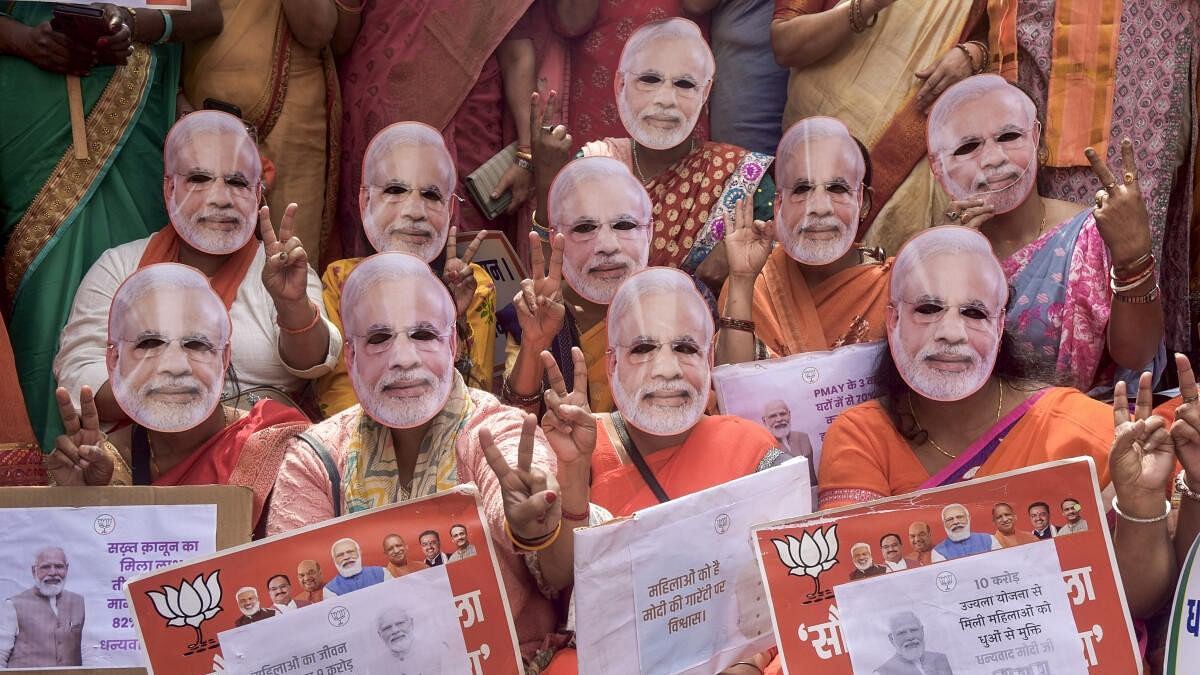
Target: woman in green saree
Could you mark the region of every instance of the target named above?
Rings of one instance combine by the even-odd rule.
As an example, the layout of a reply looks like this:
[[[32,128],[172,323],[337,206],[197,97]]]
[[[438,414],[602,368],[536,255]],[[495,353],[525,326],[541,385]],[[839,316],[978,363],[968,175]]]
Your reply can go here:
[[[16,366],[33,429],[43,449],[52,449],[55,437],[62,432],[55,401],[52,363],[79,281],[103,251],[158,231],[167,218],[162,200],[162,142],[175,117],[182,43],[221,31],[221,15],[215,0],[193,0],[191,12],[140,11],[104,6],[113,33],[93,46],[73,45],[46,25],[54,12],[50,3],[10,2],[0,8],[0,112],[0,236],[4,252],[3,308],[11,339]],[[94,57],[77,80],[64,72],[80,72],[78,61],[68,66],[47,56],[46,38],[74,54],[91,52]],[[68,92],[77,82],[82,101],[83,124],[73,132],[86,134],[85,153],[74,147]],[[128,50],[125,58],[111,57],[114,49]]]

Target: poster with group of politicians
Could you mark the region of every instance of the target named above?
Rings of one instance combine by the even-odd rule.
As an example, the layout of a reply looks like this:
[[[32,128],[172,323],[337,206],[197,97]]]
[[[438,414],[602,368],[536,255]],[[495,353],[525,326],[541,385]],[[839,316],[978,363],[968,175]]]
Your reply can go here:
[[[481,675],[518,673],[520,661],[510,609],[474,484],[468,484],[428,497],[333,520],[138,577],[125,587],[152,673],[179,675],[208,674],[216,669],[249,675],[289,672],[315,674],[378,672],[436,672]]]
[[[956,485],[756,526],[754,540],[769,598],[785,672],[957,675],[985,673],[989,675],[1129,675],[1142,669],[1090,457],[1052,463]]]

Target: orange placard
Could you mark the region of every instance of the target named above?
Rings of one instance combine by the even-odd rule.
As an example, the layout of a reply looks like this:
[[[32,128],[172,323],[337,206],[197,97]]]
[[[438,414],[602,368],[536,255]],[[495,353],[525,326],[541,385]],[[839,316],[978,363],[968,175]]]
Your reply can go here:
[[[837,607],[836,592],[840,586],[891,572],[883,554],[882,539],[893,533],[901,537],[901,560],[895,565],[923,563],[935,566],[948,536],[942,518],[943,508],[957,503],[969,511],[971,533],[995,536],[997,525],[993,520],[993,506],[1008,504],[1015,515],[1015,533],[996,541],[1014,546],[1034,545],[1027,536],[1035,527],[1028,512],[1032,504],[1045,503],[1055,529],[1068,525],[1063,508],[1064,500],[1074,499],[1081,509],[1071,532],[1062,531],[1052,539],[1062,571],[1081,649],[1091,675],[1126,675],[1143,672],[1101,502],[1093,461],[1086,457],[1047,464],[964,483],[757,526],[753,536],[770,604],[785,673],[851,674],[854,670],[841,626],[847,619]],[[856,565],[850,549],[868,543],[872,559]],[[921,551],[926,545],[920,523],[928,524],[930,551]],[[976,672],[1006,672],[1000,664]],[[1014,643],[997,646],[1018,651],[1024,647]],[[890,607],[890,599],[880,597],[878,607]]]
[[[137,577],[126,585],[126,591],[151,672],[175,675],[205,675],[213,671],[214,657],[221,653],[218,634],[247,621],[236,596],[247,587],[256,589],[264,612],[272,603],[268,582],[281,574],[289,576],[294,598],[304,590],[296,572],[303,561],[319,562],[321,582],[328,584],[339,577],[331,552],[338,540],[353,539],[361,548],[362,574],[381,575],[373,569],[388,565],[382,542],[392,534],[400,535],[408,547],[408,562],[420,568],[425,558],[419,543],[424,532],[438,532],[446,555],[454,552],[450,529],[463,524],[476,554],[444,563],[474,673],[519,673],[521,663],[510,609],[474,484],[469,484],[429,497],[341,518],[229,550],[223,553]],[[150,593],[162,594],[157,603]]]

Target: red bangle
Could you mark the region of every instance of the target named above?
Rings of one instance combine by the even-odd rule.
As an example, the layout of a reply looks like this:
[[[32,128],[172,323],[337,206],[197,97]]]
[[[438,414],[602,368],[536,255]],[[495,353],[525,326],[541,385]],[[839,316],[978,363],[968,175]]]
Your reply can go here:
[[[585,521],[590,521],[590,508],[581,514],[572,513],[563,508],[561,512],[563,519],[567,520],[580,522]]]
[[[298,329],[291,329],[281,324],[278,317],[276,321],[278,327],[284,334],[295,335],[306,333],[315,327],[321,318],[321,313],[315,304],[310,300],[309,304],[314,311],[314,316],[311,322],[302,328]]]

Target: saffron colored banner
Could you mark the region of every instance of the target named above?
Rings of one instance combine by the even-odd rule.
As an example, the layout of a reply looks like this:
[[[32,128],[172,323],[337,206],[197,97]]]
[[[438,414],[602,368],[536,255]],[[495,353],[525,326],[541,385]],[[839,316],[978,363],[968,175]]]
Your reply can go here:
[[[205,675],[231,658],[223,655],[218,635],[237,627],[267,621],[316,605],[329,611],[306,611],[313,621],[332,624],[362,614],[353,608],[364,600],[356,594],[365,588],[381,610],[390,598],[403,605],[405,584],[386,584],[389,579],[411,575],[445,574],[450,589],[448,610],[457,617],[466,654],[462,669],[475,675],[519,673],[521,664],[511,613],[474,484],[466,484],[437,495],[335,519],[139,577],[128,583],[126,591],[152,674]],[[276,638],[271,654],[286,646],[297,655],[315,653],[312,667],[298,672],[316,672],[317,665],[326,668],[353,656],[344,641],[330,636],[329,644],[313,644],[301,631],[290,638]],[[402,618],[372,616],[370,621],[381,621],[379,631],[402,641]],[[466,529],[466,540],[456,552],[453,535],[462,540],[461,527]],[[443,561],[430,568],[426,558]]]
[[[1049,649],[1078,653],[1088,675],[1129,675],[1143,671],[1106,523],[1093,462],[1087,457],[1046,464],[964,483],[756,526],[754,540],[768,595],[785,674],[849,675],[856,671],[851,660],[875,663],[886,638],[900,659],[920,661],[929,673],[944,673],[933,661],[968,662],[972,673],[1044,672],[1009,668]],[[1040,582],[1049,568],[1061,574],[1077,643],[1061,646],[1038,622],[1059,613],[1061,585]],[[971,595],[948,602],[914,602],[904,599],[936,568],[928,593]],[[951,625],[966,638],[947,642],[940,626]],[[1043,542],[1052,544],[1052,557],[1031,549]],[[964,571],[958,561],[968,556],[980,556]],[[947,609],[956,609],[952,623],[940,615]],[[862,590],[874,591],[874,602],[864,602]],[[1029,662],[1054,662],[1055,656],[1044,655]],[[893,575],[899,587],[878,581]],[[884,609],[896,616],[879,624]],[[871,588],[849,589],[864,579]],[[999,554],[998,566],[984,563]],[[855,654],[866,643],[869,654]]]

